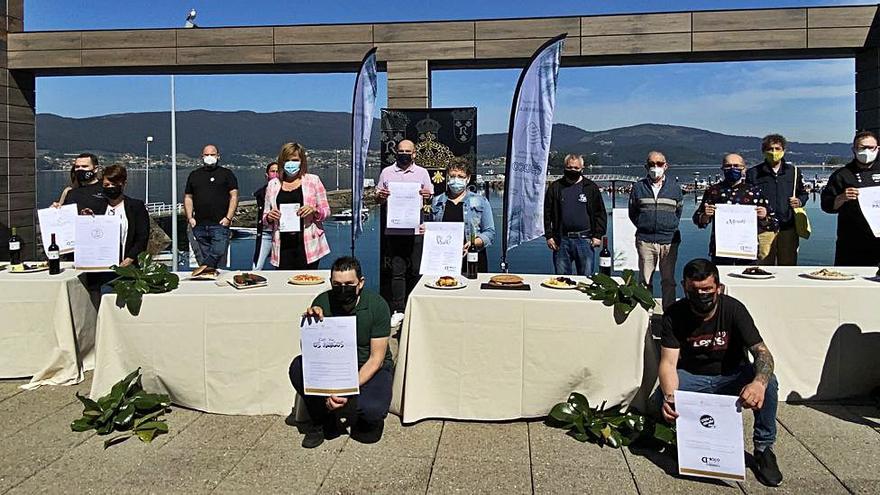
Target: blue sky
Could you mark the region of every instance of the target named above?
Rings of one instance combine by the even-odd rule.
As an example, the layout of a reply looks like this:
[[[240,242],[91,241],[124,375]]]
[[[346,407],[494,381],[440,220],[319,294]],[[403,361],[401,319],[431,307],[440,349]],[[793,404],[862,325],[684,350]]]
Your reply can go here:
[[[798,141],[849,141],[854,130],[853,60],[820,60],[576,68],[565,68],[560,71],[556,120],[593,131],[647,122],[693,126],[738,135],[761,135],[774,131]],[[868,1],[679,1],[675,2],[611,0],[595,1],[413,0],[310,1],[154,0],[26,0],[25,29],[44,30],[179,27],[190,7],[197,8],[200,26],[261,25],[548,16],[586,14],[872,3]],[[178,109],[250,110],[262,112],[299,109],[349,111],[354,74],[258,75],[184,76],[177,78]],[[132,77],[42,77],[37,82],[38,111],[77,117],[123,112],[168,110],[169,104],[167,76]],[[468,71],[434,71],[432,85],[434,106],[478,106],[479,132],[505,132],[517,70],[472,70]],[[380,104],[384,104],[384,73],[380,78]]]

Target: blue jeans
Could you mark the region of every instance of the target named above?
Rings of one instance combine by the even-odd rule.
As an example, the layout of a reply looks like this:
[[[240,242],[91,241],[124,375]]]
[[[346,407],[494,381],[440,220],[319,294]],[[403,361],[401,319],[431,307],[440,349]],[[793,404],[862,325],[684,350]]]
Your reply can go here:
[[[591,239],[562,237],[559,243],[558,250],[553,252],[553,258],[556,275],[590,275],[593,273],[594,255],[594,250],[591,244]],[[573,266],[574,265],[575,272],[572,271]]]
[[[681,369],[678,370],[679,384],[678,390],[713,394],[730,395],[738,395],[743,387],[754,379],[754,368],[750,363],[739,368],[733,373],[726,375],[696,375]],[[776,442],[777,430],[776,419],[778,403],[778,383],[774,374],[766,387],[763,406],[760,410],[754,410],[754,422],[753,441],[756,448],[761,449],[772,446]],[[658,404],[662,404],[662,392],[659,387],[654,399]]]
[[[272,231],[265,231],[261,233],[260,245],[260,249],[255,263],[253,267],[254,270],[263,270],[266,259],[270,255],[272,246]]]
[[[218,224],[212,225],[206,225],[198,224],[192,229],[195,240],[198,245],[198,249],[202,257],[201,264],[206,265],[212,268],[217,268],[226,254],[227,249],[229,242],[229,228]]]

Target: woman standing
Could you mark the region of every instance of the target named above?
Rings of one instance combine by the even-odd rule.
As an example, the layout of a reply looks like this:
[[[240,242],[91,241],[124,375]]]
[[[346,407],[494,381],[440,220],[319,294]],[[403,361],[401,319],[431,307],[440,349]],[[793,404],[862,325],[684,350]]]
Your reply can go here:
[[[435,197],[432,203],[432,217],[434,221],[453,222],[464,222],[464,240],[463,253],[467,252],[471,242],[479,249],[478,260],[478,271],[485,274],[488,270],[488,262],[486,252],[486,248],[493,243],[495,235],[495,227],[491,207],[488,200],[479,194],[468,190],[471,174],[467,163],[456,161],[449,164],[446,169],[447,183],[447,191]]]
[[[270,253],[272,242],[272,234],[271,230],[265,228],[262,221],[265,211],[265,195],[268,182],[279,177],[279,167],[277,163],[273,161],[267,167],[265,172],[267,183],[260,187],[254,194],[257,205],[257,233],[255,243],[253,266],[253,270],[262,270],[266,259]]]
[[[264,226],[272,231],[271,264],[281,270],[300,270],[317,268],[320,258],[329,254],[330,249],[326,239],[322,223],[330,214],[325,188],[317,175],[307,174],[307,156],[305,148],[298,143],[286,143],[282,147],[277,160],[281,167],[281,180],[272,178],[267,185],[265,199]],[[295,204],[302,205],[295,211],[301,223],[299,232],[280,232],[281,213],[279,204]]]

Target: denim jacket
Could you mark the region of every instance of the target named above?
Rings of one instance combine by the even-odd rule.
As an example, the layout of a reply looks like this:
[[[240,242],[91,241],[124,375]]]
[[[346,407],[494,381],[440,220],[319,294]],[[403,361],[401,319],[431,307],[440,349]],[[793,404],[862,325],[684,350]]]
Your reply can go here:
[[[484,249],[493,243],[495,235],[494,219],[489,201],[483,196],[468,190],[465,194],[463,212],[465,227],[465,240],[470,240],[471,228],[475,231],[476,235],[482,239],[484,245]],[[432,205],[432,221],[442,221],[445,209],[445,204],[448,198],[445,192],[433,198]]]

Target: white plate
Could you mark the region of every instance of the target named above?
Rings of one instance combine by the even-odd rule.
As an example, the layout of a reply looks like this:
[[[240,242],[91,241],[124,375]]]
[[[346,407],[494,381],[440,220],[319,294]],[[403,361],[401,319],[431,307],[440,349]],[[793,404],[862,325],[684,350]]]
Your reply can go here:
[[[749,274],[738,272],[732,272],[727,275],[734,277],[749,279],[762,280],[775,278],[775,274],[771,273],[767,275],[753,274]]]
[[[35,273],[39,272],[48,271],[50,267],[46,266],[41,266],[36,268],[16,271],[13,271],[10,267],[7,271],[10,273]]]
[[[442,290],[452,290],[461,289],[467,287],[467,282],[460,278],[457,277],[458,285],[454,286],[442,286],[436,285],[437,280],[433,280],[429,282],[425,282],[425,286],[430,288]]]
[[[810,273],[805,273],[801,275],[810,279],[818,280],[835,281],[842,281],[853,280],[856,276],[849,274],[845,274],[844,273],[845,277],[832,277],[817,275]]]
[[[543,280],[540,285],[547,288],[559,290],[566,290],[577,289],[578,285],[555,286],[553,285],[547,284],[548,280]]]

